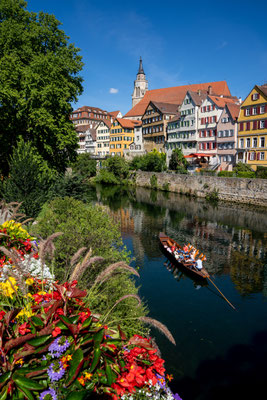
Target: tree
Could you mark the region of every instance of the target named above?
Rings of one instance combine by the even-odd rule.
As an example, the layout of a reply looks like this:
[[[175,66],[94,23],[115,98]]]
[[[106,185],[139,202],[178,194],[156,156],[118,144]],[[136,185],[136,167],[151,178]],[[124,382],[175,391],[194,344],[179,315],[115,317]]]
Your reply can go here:
[[[0,144],[0,170],[7,176],[8,170],[8,160],[12,147],[16,145],[20,135],[27,141],[31,141],[33,145],[48,164],[59,171],[63,171],[68,163],[76,158],[77,138],[73,125],[69,118],[71,110],[71,102],[77,101],[77,96],[82,93],[82,80],[79,74],[83,65],[79,51],[74,45],[68,43],[68,39],[63,30],[59,29],[60,23],[54,16],[41,12],[37,14],[26,10],[26,2],[22,0],[1,0],[0,5]]]
[[[96,171],[97,165],[96,160],[92,159],[90,154],[89,153],[86,153],[82,154],[78,154],[77,159],[71,166],[74,172],[78,174],[83,178],[89,178],[96,175]]]
[[[169,168],[170,170],[174,170],[180,173],[187,173],[186,166],[187,168],[188,163],[183,154],[182,150],[179,148],[175,148],[172,152],[169,164]]]
[[[20,210],[25,213],[29,217],[36,217],[40,211],[43,204],[47,199],[47,193],[50,186],[55,180],[55,175],[42,158],[33,147],[30,142],[25,143],[21,137],[17,145],[12,154],[9,164],[9,176],[4,179],[2,190],[4,199],[8,202],[22,202]]]

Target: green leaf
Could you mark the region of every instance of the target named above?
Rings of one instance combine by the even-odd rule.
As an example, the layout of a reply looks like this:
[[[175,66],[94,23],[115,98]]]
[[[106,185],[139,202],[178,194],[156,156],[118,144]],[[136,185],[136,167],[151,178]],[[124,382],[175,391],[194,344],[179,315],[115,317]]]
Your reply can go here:
[[[96,367],[99,361],[100,357],[102,353],[101,352],[100,347],[98,347],[94,349],[94,354],[91,366],[90,367],[90,372],[92,372]]]
[[[29,390],[24,387],[22,387],[18,385],[17,386],[19,390],[23,395],[24,397],[21,398],[24,399],[25,397],[29,400],[35,400],[34,396],[32,394]]]
[[[66,400],[81,400],[85,399],[88,395],[88,391],[86,390],[80,390],[82,391],[78,391],[70,393],[67,397]]]
[[[92,322],[92,318],[90,317],[88,318],[84,321],[82,325],[82,329],[88,328],[91,324]]]
[[[105,331],[103,328],[101,329],[93,336],[94,342],[94,346],[97,347],[99,346],[102,341],[104,336]]]
[[[10,380],[10,378],[12,374],[12,372],[8,371],[10,372],[7,372],[0,376],[0,385],[5,383],[9,378]]]
[[[78,374],[82,364],[80,363],[82,363],[84,359],[84,355],[82,350],[79,347],[74,353],[72,357],[72,359],[70,363],[70,367],[67,382],[66,380],[66,385],[68,385]]]
[[[48,339],[51,339],[51,335],[43,335],[45,336],[40,336],[35,338],[28,341],[27,343],[35,347],[37,347],[44,344]]]
[[[7,396],[8,387],[4,387],[1,392],[0,395],[0,400],[4,400],[8,397]]]
[[[43,388],[45,387],[41,385],[35,381],[21,376],[17,376],[19,377],[14,378],[14,382],[19,386],[26,389],[31,390],[37,391],[45,389]]]
[[[39,317],[33,316],[32,315],[31,320],[35,326],[43,327],[44,325],[44,323]]]

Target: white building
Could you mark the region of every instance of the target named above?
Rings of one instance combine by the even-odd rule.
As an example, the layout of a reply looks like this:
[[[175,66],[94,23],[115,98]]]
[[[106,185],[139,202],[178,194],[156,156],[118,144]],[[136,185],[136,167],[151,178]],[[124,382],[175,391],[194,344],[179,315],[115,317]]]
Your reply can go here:
[[[109,155],[109,151],[110,133],[111,122],[108,120],[104,121],[101,121],[97,127],[96,128],[96,148],[95,146],[96,155],[103,156]]]

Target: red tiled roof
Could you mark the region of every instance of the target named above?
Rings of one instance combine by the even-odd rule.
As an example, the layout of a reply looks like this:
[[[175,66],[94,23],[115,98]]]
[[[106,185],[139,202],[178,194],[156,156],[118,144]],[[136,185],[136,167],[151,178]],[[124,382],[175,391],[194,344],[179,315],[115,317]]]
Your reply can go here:
[[[124,128],[128,128],[132,129],[136,126],[137,126],[141,125],[141,121],[135,121],[128,119],[120,118],[116,118],[116,119],[120,125]]]
[[[261,85],[256,85],[256,86],[267,98],[267,84],[262,85],[260,86]]]
[[[119,109],[118,111],[113,111],[108,113],[115,118],[118,117],[116,116],[120,113]]]
[[[178,111],[178,106],[175,104],[166,103],[154,101],[149,102],[152,103],[163,113],[166,114],[176,114]]]
[[[123,117],[131,117],[142,116],[144,113],[146,108],[150,101],[155,101],[174,104],[180,105],[184,99],[185,95],[188,90],[196,91],[200,90],[204,91],[204,90],[208,91],[210,85],[213,94],[214,93],[221,95],[231,96],[231,94],[226,82],[227,81],[220,81],[218,82],[213,82],[196,84],[180,86],[168,88],[149,90],[146,92],[142,100],[141,100]]]
[[[226,104],[230,103],[235,104],[239,101],[238,100],[236,97],[222,97],[215,95],[209,95],[208,97],[220,108],[224,108]]]
[[[240,110],[240,104],[227,103],[226,106],[228,109],[231,116],[234,121],[236,121],[238,119]]]

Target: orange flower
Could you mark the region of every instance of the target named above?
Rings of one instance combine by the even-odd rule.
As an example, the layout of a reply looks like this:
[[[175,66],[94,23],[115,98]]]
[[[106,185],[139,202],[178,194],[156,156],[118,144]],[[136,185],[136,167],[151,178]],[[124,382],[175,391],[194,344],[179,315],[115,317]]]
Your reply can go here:
[[[85,380],[83,376],[82,376],[78,378],[77,379],[82,386],[86,385],[85,384]]]
[[[171,374],[166,374],[166,379],[169,381],[173,380],[173,375]]]
[[[26,322],[20,326],[19,329],[19,333],[22,335],[24,335],[28,332],[30,332],[30,329],[28,329],[27,324],[27,322]]]

